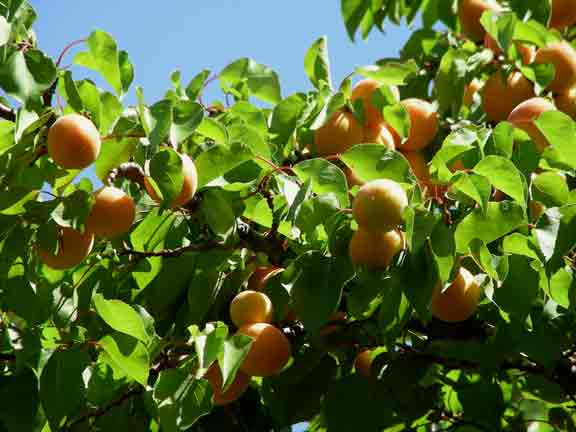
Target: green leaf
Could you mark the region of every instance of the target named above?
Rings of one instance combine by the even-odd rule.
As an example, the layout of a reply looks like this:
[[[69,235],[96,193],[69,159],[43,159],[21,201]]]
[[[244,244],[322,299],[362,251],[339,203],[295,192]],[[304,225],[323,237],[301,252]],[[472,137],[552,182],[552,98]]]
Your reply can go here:
[[[162,249],[166,237],[177,216],[168,212],[162,213],[157,209],[153,209],[140,223],[132,232],[130,236],[130,239],[135,249],[150,252],[156,251]]]
[[[94,305],[98,314],[107,324],[115,330],[133,337],[141,341],[146,344],[149,342],[150,338],[146,331],[141,317],[131,306],[119,300],[107,300],[100,294],[96,294],[93,298]]]
[[[414,75],[418,72],[419,68],[415,61],[411,59],[405,62],[401,62],[389,60],[379,62],[377,65],[371,65],[357,68],[355,73],[377,80],[383,84],[392,85],[403,85]]]
[[[221,72],[219,76],[223,90],[228,91],[232,88],[241,84],[245,84],[249,90],[249,94],[259,99],[264,102],[275,104],[281,101],[281,93],[278,75],[271,69],[263,65],[257,63],[253,60],[248,58],[242,58],[228,65]]]
[[[115,369],[119,370],[145,387],[147,384],[149,369],[149,357],[148,352],[143,343],[131,336],[121,333],[112,333],[99,340],[98,344],[108,356],[110,365]]]
[[[492,193],[492,189],[489,180],[484,176],[473,174],[475,173],[469,174],[465,172],[459,172],[452,178],[453,183],[448,195],[452,195],[455,193],[461,193],[474,200],[480,206],[483,211],[485,211]]]
[[[29,368],[25,368],[17,374],[9,376],[3,376],[0,382],[0,399],[4,401],[0,408],[0,422],[8,431],[33,432],[38,430],[44,420],[40,414],[39,410],[40,406],[40,400],[38,392],[38,379],[34,372]]]
[[[203,120],[204,111],[201,105],[195,102],[179,101],[174,104],[173,111],[173,122],[170,134],[171,142],[175,143],[179,143],[190,137]]]
[[[228,328],[221,323],[213,324],[211,323],[206,325],[205,331],[199,332],[197,326],[192,326],[188,328],[194,341],[195,349],[198,357],[199,365],[199,369],[197,372],[197,376],[202,376],[211,365],[222,354],[228,333]]]
[[[182,190],[184,179],[182,167],[182,160],[179,154],[175,151],[171,149],[163,149],[156,153],[150,162],[150,174],[160,192],[163,205],[170,206],[173,201],[178,197]]]
[[[332,82],[330,74],[330,66],[327,48],[327,38],[324,36],[315,41],[306,53],[304,61],[304,67],[308,77],[315,88],[321,88],[325,85],[332,89]]]
[[[574,305],[576,301],[576,281],[574,277],[574,273],[572,269],[568,267],[559,269],[550,279],[549,294],[556,303],[569,310],[573,304]]]
[[[458,224],[455,235],[457,253],[467,253],[469,243],[475,239],[479,239],[488,244],[497,239],[526,224],[525,213],[522,207],[514,203],[505,201],[503,202],[490,202],[484,215],[480,209],[475,209]]]
[[[242,334],[235,334],[224,342],[223,349],[218,356],[218,363],[221,370],[223,381],[222,387],[225,392],[233,382],[240,367],[244,359],[250,350],[253,341],[252,338]]]
[[[77,54],[74,59],[74,63],[93,70],[101,75],[110,85],[119,96],[123,96],[129,88],[133,78],[133,74],[132,67],[125,52],[119,52],[116,42],[110,34],[100,30],[94,30],[86,41],[89,50]]]
[[[454,113],[458,112],[462,103],[462,97],[466,82],[467,64],[468,54],[462,50],[450,49],[443,56],[436,76],[434,92],[439,103],[439,112],[443,113],[447,112]]]
[[[199,188],[206,186],[212,181],[217,179],[246,161],[252,158],[253,154],[247,146],[237,143],[229,147],[221,146],[217,145],[202,153],[194,160],[198,171],[198,184]]]
[[[21,102],[25,102],[31,99],[38,98],[56,80],[57,74],[56,66],[50,58],[40,51],[33,49],[24,52],[19,50],[12,53],[4,63],[0,65],[0,87],[9,95]]]
[[[292,168],[303,183],[311,179],[312,192],[320,196],[330,194],[334,195],[338,201],[340,208],[345,208],[349,207],[348,190],[346,179],[342,171],[333,164],[323,159],[318,158],[304,161],[297,164]]]
[[[63,96],[65,100],[72,109],[76,112],[82,112],[84,109],[84,105],[75,82],[73,81],[72,77],[72,73],[69,71],[64,71],[60,76],[58,83],[59,87],[59,93]]]
[[[354,146],[341,155],[342,161],[352,169],[355,175],[359,177],[362,181],[368,181],[381,178],[387,178],[402,183],[415,184],[416,180],[407,161],[399,152],[388,150],[384,146],[375,144],[364,144]]]
[[[478,163],[474,168],[474,172],[489,179],[491,184],[496,188],[512,198],[524,207],[526,202],[525,189],[522,175],[512,161],[499,156],[487,156]]]
[[[367,14],[371,14],[369,2],[361,0],[341,0],[341,13],[349,36],[352,41],[354,41],[355,34],[360,25]]]
[[[275,145],[281,149],[288,142],[295,131],[299,121],[306,106],[306,99],[304,95],[300,93],[296,93],[281,101],[273,110],[270,128],[270,133],[274,135],[272,139]]]
[[[82,375],[83,371],[90,362],[89,354],[78,346],[68,349],[54,352],[46,364],[42,372],[40,379],[40,396],[45,413],[53,430],[59,430],[68,417],[75,412],[81,405],[86,391]],[[53,396],[56,394],[60,395],[57,397]]]
[[[112,170],[124,163],[129,161],[137,148],[138,142],[138,138],[115,138],[113,139],[108,139],[102,142],[101,149],[98,158],[95,163],[95,173],[102,181],[106,180]]]
[[[559,111],[551,111],[542,113],[535,121],[535,124],[545,137],[550,144],[557,152],[560,156],[561,160],[566,163],[572,168],[576,168],[576,123],[567,115]]]
[[[537,175],[533,180],[532,198],[543,203],[547,207],[559,207],[567,204],[570,192],[565,177],[558,173],[554,172],[545,172]]]
[[[228,133],[224,125],[218,121],[209,117],[205,117],[199,125],[197,129],[197,132],[202,135],[215,141],[216,144],[222,144],[227,145],[229,144]]]
[[[151,106],[149,110],[151,127],[149,135],[150,144],[155,148],[157,148],[161,145],[167,142],[170,137],[173,119],[173,101],[165,99],[158,102]]]
[[[206,69],[196,75],[190,82],[186,88],[186,94],[190,100],[195,101],[201,93],[202,89],[203,89],[208,78],[210,74],[209,70]]]
[[[203,195],[202,207],[201,208],[205,218],[208,224],[214,232],[225,240],[236,234],[236,217],[229,201],[219,189],[209,187]]]

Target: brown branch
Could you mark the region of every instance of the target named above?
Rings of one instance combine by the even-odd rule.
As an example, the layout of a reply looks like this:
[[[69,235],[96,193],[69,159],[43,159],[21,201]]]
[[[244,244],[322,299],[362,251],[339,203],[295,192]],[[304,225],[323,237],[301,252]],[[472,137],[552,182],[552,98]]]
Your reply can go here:
[[[9,107],[1,103],[0,104],[0,118],[1,118],[14,122],[16,119],[16,115],[14,111]]]
[[[226,250],[231,250],[239,245],[232,245],[228,246],[220,243],[213,242],[199,245],[193,245],[185,246],[173,249],[167,249],[155,252],[137,251],[130,248],[125,245],[119,253],[122,256],[132,256],[141,258],[152,257],[178,257],[186,253],[191,253],[204,252],[217,249]]]

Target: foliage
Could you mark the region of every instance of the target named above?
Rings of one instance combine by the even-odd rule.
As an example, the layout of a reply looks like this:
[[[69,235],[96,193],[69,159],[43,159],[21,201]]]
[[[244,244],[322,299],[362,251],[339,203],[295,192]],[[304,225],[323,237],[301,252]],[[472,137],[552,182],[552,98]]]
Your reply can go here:
[[[557,110],[540,116],[536,124],[551,145],[542,153],[535,151],[529,136],[506,122],[489,122],[476,96],[470,105],[463,103],[464,89],[474,79],[519,69],[542,96],[555,71],[550,65],[524,64],[513,44],[518,41],[539,47],[558,39],[574,40],[576,28],[549,31],[550,1],[508,1],[511,10],[500,15],[485,13],[481,21],[505,54],[500,56],[460,35],[456,0],[341,0],[342,19],[351,38],[422,16],[422,28],[415,31],[396,57],[358,68],[338,86],[330,75],[327,39],[316,39],[305,56],[304,67],[312,86],[308,91],[284,95],[276,71],[249,58],[237,59],[216,74],[202,70],[186,84],[180,71],[171,74],[171,87],[160,101],[147,105],[143,88],[134,89],[139,101],[134,107],[123,102],[135,73],[128,55],[107,32],[96,30],[87,39],[70,45],[56,61],[38,49],[32,27],[37,14],[25,0],[0,1],[0,130],[0,431],[130,431],[287,430],[295,423],[309,421],[309,431],[518,431],[576,430],[576,356],[576,209],[576,122]],[[314,131],[343,106],[363,122],[362,105],[350,101],[352,77],[373,78],[385,86],[399,86],[401,99],[415,97],[436,102],[440,129],[424,152],[432,174],[431,182],[419,181],[402,154],[378,144],[358,144],[342,154],[319,159],[314,153]],[[111,240],[97,240],[91,254],[79,266],[63,271],[50,269],[38,259],[37,248],[54,251],[58,246],[57,225],[82,229],[94,203],[94,184],[77,170],[62,170],[46,154],[46,133],[59,115],[75,112],[89,117],[102,135],[102,148],[94,166],[99,181],[122,189],[137,203],[136,219],[129,233]],[[236,333],[227,308],[258,266],[282,267],[262,288],[274,303],[275,323],[291,341],[292,360],[278,376],[255,378],[239,401],[225,407],[213,407],[211,386],[202,376],[216,359],[221,366],[225,385],[232,383],[252,341]],[[364,182],[384,177],[400,183],[410,197],[404,225],[408,247],[386,271],[369,271],[351,264],[347,247],[356,225],[349,208],[358,187],[349,187],[345,175],[349,167]],[[444,323],[430,315],[430,301],[437,282],[450,283],[460,264],[473,271],[483,290],[483,299],[472,319],[459,323]],[[410,120],[401,104],[383,89],[372,100],[403,139],[411,129]],[[182,162],[174,150],[191,156],[198,171],[198,192],[184,207],[168,208],[183,186]],[[73,62],[100,75],[106,88],[61,68],[62,57],[75,45],[82,45]],[[367,347],[373,350],[372,378],[354,372],[354,358]],[[226,101],[205,102],[203,89],[217,79]],[[149,197],[144,186],[144,174],[161,197],[159,204]],[[543,215],[534,214],[535,201],[543,207]],[[450,169],[459,160],[464,169]],[[494,189],[505,195],[495,201]]]

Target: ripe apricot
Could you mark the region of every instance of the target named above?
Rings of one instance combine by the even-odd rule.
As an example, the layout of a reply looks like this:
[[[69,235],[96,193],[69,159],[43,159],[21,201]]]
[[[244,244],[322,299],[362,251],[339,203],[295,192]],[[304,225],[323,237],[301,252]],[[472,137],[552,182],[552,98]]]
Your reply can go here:
[[[399,184],[391,180],[385,179],[378,179],[369,182],[363,185],[358,192],[354,200],[353,207],[353,215],[356,221],[361,228],[367,231],[388,231],[403,222],[403,214],[408,204],[408,199],[405,191]]]
[[[576,121],[576,88],[569,90],[571,91],[564,92],[555,96],[555,102],[558,109],[571,117]]]
[[[360,99],[363,102],[364,114],[366,120],[366,124],[370,126],[374,126],[383,122],[383,117],[381,112],[375,106],[371,99],[375,90],[376,90],[383,85],[379,82],[372,79],[363,79],[356,84],[352,91],[350,100],[353,102]],[[397,99],[399,99],[399,93],[397,87],[390,86],[391,91],[393,92]]]
[[[366,349],[357,354],[354,364],[354,368],[356,369],[356,372],[365,377],[368,378],[371,376],[372,356],[372,350]]]
[[[274,277],[278,274],[284,271],[284,269],[279,267],[271,266],[260,266],[255,269],[250,276],[248,280],[247,289],[251,291],[261,291],[265,286],[268,280]]]
[[[482,107],[489,120],[497,122],[506,120],[514,108],[522,102],[534,97],[534,87],[532,83],[519,72],[512,72],[504,82],[501,72],[497,71],[485,83],[482,93]]]
[[[85,117],[78,114],[69,114],[61,117],[51,126],[48,132],[47,143],[48,154],[56,164],[65,169],[83,169],[94,163],[100,153],[101,142],[99,132],[91,121]]]
[[[95,193],[95,203],[86,221],[86,230],[98,237],[111,238],[125,233],[129,231],[135,219],[135,205],[132,199],[120,189],[113,187],[104,187]]]
[[[553,64],[555,68],[555,73],[554,78],[547,88],[555,93],[562,93],[568,91],[576,85],[576,51],[571,44],[566,41],[552,43],[539,49],[536,54],[534,62],[538,64]]]
[[[203,378],[209,382],[213,393],[213,402],[215,406],[221,406],[226,405],[239,399],[249,386],[251,379],[252,378],[241,371],[237,371],[234,381],[229,386],[226,391],[222,392],[223,379],[220,367],[217,363],[213,363],[205,374]]]
[[[257,323],[253,324],[247,324],[239,328],[239,333],[249,336],[253,338],[253,342],[250,349],[241,366],[240,370],[249,375],[263,377],[274,375],[280,372],[289,361],[291,354],[290,342],[282,332],[272,325],[265,323]]]
[[[364,136],[363,126],[356,119],[353,114],[347,111],[341,110],[333,114],[320,128],[316,130],[314,138],[317,153],[322,156],[331,155],[342,153],[354,145],[362,143]]]
[[[352,236],[349,246],[349,253],[352,263],[357,266],[364,266],[369,270],[373,271],[386,269],[390,264],[395,255],[405,247],[405,241],[403,233],[399,231],[393,230],[385,232],[372,231],[367,231],[359,229]]]
[[[443,292],[443,284],[439,281],[433,292],[431,307],[431,311],[434,316],[439,319],[446,322],[459,322],[467,320],[474,312],[479,302],[481,293],[480,285],[475,280],[473,275],[466,268],[460,268],[454,280],[447,289]]]
[[[414,151],[412,152],[402,152],[403,156],[405,157],[418,181],[423,185],[428,185],[430,182],[430,174],[427,162],[421,152]]]
[[[59,270],[69,269],[78,265],[89,255],[92,249],[94,241],[94,236],[88,232],[83,233],[68,227],[60,227],[58,240],[59,246],[56,254],[42,249],[38,250],[39,257],[44,264],[51,268]]]
[[[499,12],[501,8],[498,4],[488,0],[461,0],[458,9],[458,17],[464,33],[474,41],[480,41],[483,39],[486,32],[480,21],[483,13],[487,11]]]
[[[549,26],[552,28],[563,28],[571,26],[576,24],[576,9],[573,0],[552,0],[552,11]]]
[[[474,78],[470,83],[465,86],[463,98],[462,102],[464,106],[469,107],[472,105],[474,95],[479,92],[483,85],[482,81],[476,78]]]
[[[426,101],[414,98],[410,98],[400,102],[408,112],[410,119],[410,129],[408,138],[398,149],[402,151],[410,151],[421,150],[427,146],[434,138],[438,130],[438,115],[433,105]]]
[[[233,323],[238,327],[240,327],[245,324],[258,323],[270,323],[272,320],[273,310],[273,306],[271,301],[266,294],[256,291],[243,291],[235,296],[230,305],[230,316]]]
[[[366,126],[364,129],[364,136],[363,143],[373,143],[380,144],[384,145],[387,149],[392,150],[396,149],[396,143],[399,138],[395,131],[389,127],[386,123],[381,123],[374,126]]]
[[[521,58],[524,65],[529,65],[534,61],[536,50],[533,46],[523,44],[519,42],[515,42],[514,44]],[[484,39],[484,44],[485,48],[489,49],[493,52],[496,57],[502,54],[502,51],[495,40],[487,32]]]
[[[182,164],[183,182],[181,192],[172,202],[171,207],[174,208],[182,206],[191,200],[196,192],[198,185],[198,176],[196,166],[190,157],[185,154],[180,154]],[[154,189],[147,179],[145,179],[145,187],[147,192],[152,199],[160,204],[161,200]]]
[[[555,110],[555,106],[548,99],[540,97],[535,97],[521,103],[510,113],[508,120],[514,126],[525,131],[529,135],[538,151],[542,152],[549,144],[547,140],[534,123],[534,120],[538,118],[543,112],[548,111]]]

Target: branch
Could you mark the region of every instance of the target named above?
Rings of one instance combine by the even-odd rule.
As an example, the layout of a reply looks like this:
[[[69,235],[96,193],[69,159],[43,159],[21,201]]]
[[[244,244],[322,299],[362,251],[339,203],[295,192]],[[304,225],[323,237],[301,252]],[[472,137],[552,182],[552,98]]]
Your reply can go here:
[[[118,253],[122,256],[134,256],[139,258],[154,257],[178,257],[186,253],[191,253],[204,252],[216,249],[227,250],[231,250],[239,245],[234,245],[228,246],[220,243],[213,242],[199,245],[193,245],[185,246],[173,249],[167,249],[154,252],[136,251],[124,245],[122,250]]]
[[[1,103],[0,104],[0,118],[1,118],[14,122],[16,119],[16,115],[14,111],[9,107]]]

